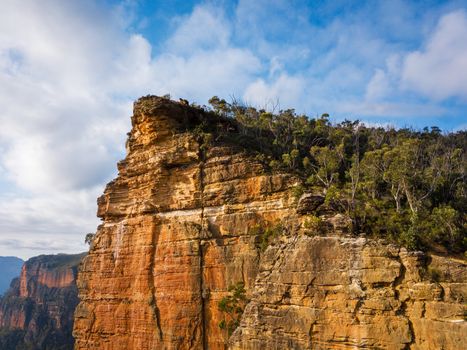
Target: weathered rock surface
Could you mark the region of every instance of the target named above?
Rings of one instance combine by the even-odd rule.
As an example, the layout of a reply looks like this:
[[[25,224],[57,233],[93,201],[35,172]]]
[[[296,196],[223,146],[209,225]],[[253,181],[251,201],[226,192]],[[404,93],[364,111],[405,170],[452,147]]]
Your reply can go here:
[[[0,348],[11,349],[72,349],[74,341],[72,335],[74,309],[78,303],[77,295],[76,280],[78,265],[84,254],[72,255],[58,254],[60,255],[44,255],[32,258],[25,262],[22,268],[20,277],[12,281],[10,289],[0,300]]]
[[[104,194],[98,201],[98,215],[105,221],[98,229],[92,247],[81,268],[78,281],[81,302],[77,308],[74,331],[77,349],[203,349],[222,349],[227,339],[218,326],[222,316],[217,307],[218,301],[225,295],[230,284],[242,281],[249,290],[253,286],[259,264],[257,237],[249,232],[254,225],[271,223],[294,213],[288,191],[293,179],[288,175],[265,175],[261,164],[235,149],[225,146],[213,147],[204,153],[192,132],[186,131],[185,124],[197,119],[196,111],[163,99],[149,98],[136,103],[132,122],[133,126],[128,143],[128,156],[119,165],[119,176],[107,186]]]
[[[460,349],[464,346],[467,324],[464,319],[465,305],[467,298],[467,265],[462,262],[434,256],[430,258],[420,253],[409,253],[404,249],[371,241],[363,238],[327,237],[308,237],[303,235],[287,238],[282,242],[268,248],[262,259],[252,298],[243,315],[241,324],[230,340],[231,349],[353,349],[357,348],[380,349]],[[444,275],[432,280],[429,271],[445,271]]]
[[[306,217],[297,212],[297,204],[290,191],[297,181],[289,174],[269,174],[263,165],[236,146],[216,143],[206,148],[192,127],[200,122],[200,111],[162,98],[146,97],[136,102],[127,147],[127,157],[118,164],[119,176],[110,183],[98,201],[98,214],[102,219],[89,253],[81,265],[78,280],[80,303],[76,309],[74,331],[77,349],[141,350],[156,349],[223,349],[229,346],[235,349],[348,349],[357,347],[384,348],[457,349],[462,342],[461,332],[466,330],[461,307],[466,295],[465,265],[442,258],[433,258],[430,264],[438,264],[443,271],[448,265],[452,276],[432,283],[418,271],[427,268],[423,257],[391,246],[378,245],[362,238],[328,237],[307,237],[301,228]],[[228,294],[228,286],[238,282],[244,283],[250,302],[246,308],[240,326],[230,339],[218,326],[224,315],[218,310],[218,301]],[[261,232],[257,227],[274,227],[279,221],[286,230],[264,253],[260,248]],[[337,232],[345,232],[346,218],[337,215],[326,219]]]
[[[314,195],[310,193],[304,193],[300,198],[298,202],[297,209],[297,213],[302,215],[307,214],[314,213],[317,208],[322,204],[324,203],[325,199],[323,196],[319,195]]]

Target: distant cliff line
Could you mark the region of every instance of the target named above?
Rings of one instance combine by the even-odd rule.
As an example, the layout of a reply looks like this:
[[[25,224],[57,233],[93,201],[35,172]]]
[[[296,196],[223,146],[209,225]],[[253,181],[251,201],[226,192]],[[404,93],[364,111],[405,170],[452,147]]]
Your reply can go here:
[[[10,288],[0,300],[0,349],[19,349],[38,350],[42,349],[59,350],[73,349],[74,340],[72,334],[74,309],[78,303],[76,281],[78,266],[85,253],[73,255],[60,254],[56,255],[43,255],[31,258],[23,264],[20,277],[13,280]]]

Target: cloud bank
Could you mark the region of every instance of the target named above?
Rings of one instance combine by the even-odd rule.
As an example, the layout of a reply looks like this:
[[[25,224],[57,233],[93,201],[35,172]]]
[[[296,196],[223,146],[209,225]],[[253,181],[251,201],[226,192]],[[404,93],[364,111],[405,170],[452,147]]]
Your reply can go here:
[[[365,3],[350,10],[338,2],[323,2],[319,7],[300,0],[294,7],[286,1],[203,2],[193,5],[190,11],[173,15],[165,21],[164,36],[152,36],[154,28],[142,2],[129,1],[117,2],[42,0],[5,0],[0,13],[0,206],[0,255],[17,255],[23,258],[40,253],[74,252],[86,249],[83,243],[85,233],[94,231],[97,224],[95,199],[103,190],[104,184],[116,175],[116,161],[123,158],[126,133],[129,129],[132,101],[142,95],[167,93],[203,104],[214,94],[224,97],[234,96],[254,105],[265,106],[278,100],[281,108],[294,107],[311,115],[327,112],[339,119],[355,116],[372,123],[420,123],[420,117],[442,119],[465,109],[467,96],[467,16],[464,7],[449,6],[423,9],[425,17],[416,16],[421,8],[396,1],[386,4]],[[462,124],[459,119],[445,125],[449,128]],[[426,28],[415,36],[418,28]]]

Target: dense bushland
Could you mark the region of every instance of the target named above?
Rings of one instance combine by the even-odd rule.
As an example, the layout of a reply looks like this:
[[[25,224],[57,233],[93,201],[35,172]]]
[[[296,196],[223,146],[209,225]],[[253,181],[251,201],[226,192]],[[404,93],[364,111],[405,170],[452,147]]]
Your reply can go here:
[[[352,231],[390,239],[412,249],[432,249],[458,253],[467,251],[467,207],[466,166],[467,131],[444,133],[437,127],[426,128],[422,130],[369,127],[358,121],[346,121],[336,124],[331,123],[327,114],[314,118],[296,114],[293,109],[283,110],[273,113],[240,104],[236,102],[229,103],[215,96],[209,100],[210,107],[202,107],[210,116],[208,123],[202,123],[196,130],[202,141],[208,143],[214,140],[227,140],[232,141],[256,153],[256,157],[268,165],[271,171],[295,172],[302,180],[302,185],[293,190],[297,194],[307,191],[320,192],[326,197],[326,203],[335,210],[347,214],[352,220]],[[213,116],[230,121],[228,128],[224,123],[212,124]]]

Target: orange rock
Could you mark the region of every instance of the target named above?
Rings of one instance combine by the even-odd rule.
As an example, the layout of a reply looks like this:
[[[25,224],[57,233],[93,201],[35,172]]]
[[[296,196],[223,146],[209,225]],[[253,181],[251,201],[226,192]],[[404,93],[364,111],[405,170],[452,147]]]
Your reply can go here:
[[[76,350],[98,349],[121,350],[178,349],[284,349],[346,349],[361,347],[394,349],[427,345],[432,339],[438,348],[453,349],[460,344],[458,336],[466,323],[458,323],[459,304],[440,307],[441,303],[456,304],[447,295],[465,295],[465,286],[459,287],[447,281],[449,293],[427,297],[430,286],[418,273],[421,260],[395,247],[372,243],[362,238],[328,237],[307,237],[301,227],[305,217],[297,215],[297,204],[290,191],[297,181],[289,174],[269,174],[263,165],[238,147],[217,142],[206,150],[192,129],[202,118],[202,111],[162,98],[148,96],[135,102],[125,161],[118,163],[119,176],[107,186],[98,203],[98,214],[102,219],[89,253],[81,266],[78,281],[80,303],[76,310],[74,329]],[[247,306],[240,325],[229,341],[228,336],[218,325],[224,316],[218,309],[218,302],[228,294],[228,286],[242,282],[251,301]],[[262,237],[257,227],[272,227],[280,220],[286,229],[264,253],[259,247]],[[329,225],[344,234],[348,217],[329,217]],[[438,321],[431,312],[450,316],[449,320]],[[418,289],[415,284],[420,282],[423,286]],[[454,336],[439,335],[438,331]]]

